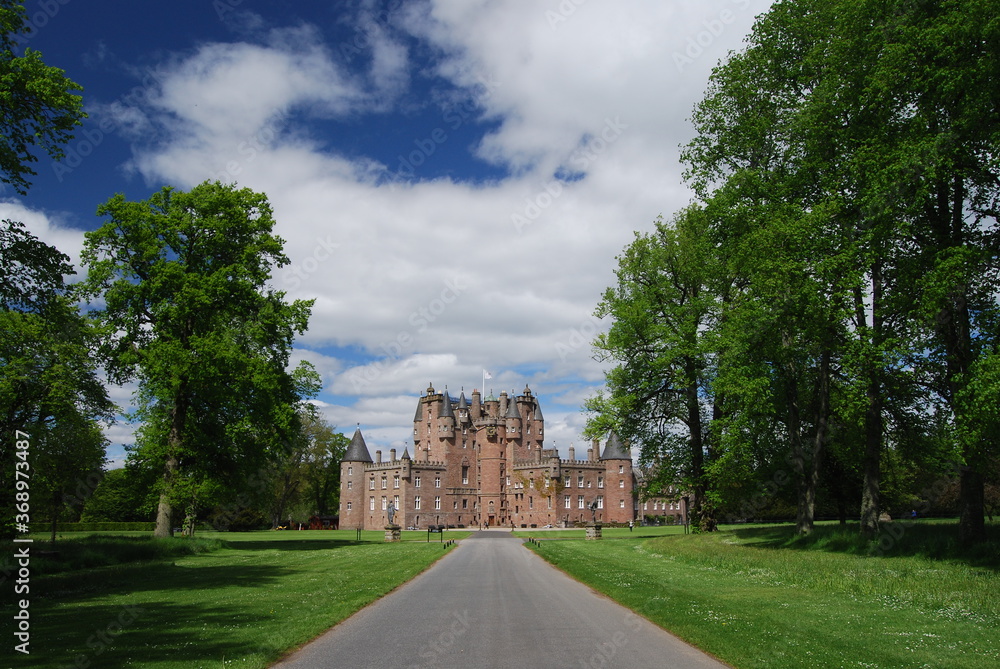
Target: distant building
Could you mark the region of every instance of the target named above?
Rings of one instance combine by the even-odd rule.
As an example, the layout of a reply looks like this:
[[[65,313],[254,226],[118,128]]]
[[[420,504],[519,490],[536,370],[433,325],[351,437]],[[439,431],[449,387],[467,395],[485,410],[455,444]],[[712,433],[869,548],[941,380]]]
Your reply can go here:
[[[571,525],[592,520],[591,503],[596,501],[598,521],[626,523],[636,518],[635,481],[630,453],[614,433],[601,452],[596,439],[584,459],[577,460],[572,446],[567,459],[561,459],[554,448],[544,448],[544,420],[539,402],[527,386],[520,396],[483,397],[475,389],[469,401],[463,392],[457,399],[430,386],[418,401],[414,418],[412,459],[407,448],[397,457],[396,449],[391,449],[386,460],[378,450],[373,461],[360,430],[356,431],[341,464],[340,528],[382,529],[387,523],[387,506],[392,503],[397,510],[394,522],[403,527],[425,528],[429,525],[531,527]]]

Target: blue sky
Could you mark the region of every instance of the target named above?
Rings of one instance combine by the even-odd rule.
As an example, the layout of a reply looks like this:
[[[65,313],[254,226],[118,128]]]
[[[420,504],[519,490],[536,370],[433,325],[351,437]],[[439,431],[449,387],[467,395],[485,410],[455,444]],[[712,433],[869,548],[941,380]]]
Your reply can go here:
[[[140,200],[166,184],[185,189],[212,178],[267,192],[292,265],[276,270],[272,283],[290,298],[316,299],[310,330],[296,345],[295,359],[312,361],[325,381],[318,403],[327,419],[348,434],[359,422],[373,448],[408,445],[414,406],[428,383],[456,394],[481,387],[484,368],[493,373],[484,390],[520,392],[527,383],[542,401],[549,442],[565,453],[583,429],[582,402],[601,388],[605,369],[591,357],[590,340],[606,326],[591,316],[604,289],[613,283],[616,258],[634,234],[689,203],[677,147],[692,137],[688,119],[716,62],[739,45],[767,0],[632,0],[307,2],[236,0],[176,0],[170,3],[51,0],[26,4],[35,31],[25,42],[83,86],[87,118],[61,164],[42,160],[28,196],[0,189],[0,216],[17,219],[78,262],[83,231],[99,226],[95,208],[118,191]],[[123,423],[108,428],[111,460],[120,463],[133,426]],[[127,407],[133,387],[113,388],[115,400]]]

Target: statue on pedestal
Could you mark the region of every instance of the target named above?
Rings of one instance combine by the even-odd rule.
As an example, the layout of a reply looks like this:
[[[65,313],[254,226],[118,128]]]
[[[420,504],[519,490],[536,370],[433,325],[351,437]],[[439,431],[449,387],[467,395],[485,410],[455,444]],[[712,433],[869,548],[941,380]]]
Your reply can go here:
[[[388,505],[386,510],[388,519],[388,523],[390,526],[394,524],[394,518],[396,511],[394,504],[391,501]]]

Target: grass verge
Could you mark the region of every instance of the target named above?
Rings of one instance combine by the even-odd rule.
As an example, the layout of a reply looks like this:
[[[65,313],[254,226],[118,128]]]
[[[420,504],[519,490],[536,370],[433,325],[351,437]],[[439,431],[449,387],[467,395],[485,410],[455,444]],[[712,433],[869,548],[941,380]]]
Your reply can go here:
[[[699,647],[741,669],[761,667],[911,667],[990,668],[1000,666],[1000,574],[987,548],[970,557],[933,558],[917,548],[922,542],[933,553],[943,551],[941,539],[920,542],[920,533],[936,534],[933,529],[912,531],[880,557],[876,546],[861,545],[846,536],[852,531],[823,526],[808,540],[795,540],[792,527],[734,527],[712,535],[677,535],[651,539],[623,538],[600,541],[540,541],[539,554],[575,577]]]
[[[30,584],[31,655],[17,657],[17,669],[76,667],[174,669],[197,667],[266,667],[288,650],[301,645],[423,571],[446,551],[435,541],[427,543],[425,533],[414,533],[398,544],[383,544],[381,532],[365,533],[360,544],[354,532],[320,531],[312,532],[255,532],[202,537],[199,541],[217,545],[215,551],[192,554],[161,553],[161,559],[78,570],[45,576],[33,574]],[[82,542],[118,544],[110,553],[118,554],[134,540],[118,541],[107,538]],[[57,542],[56,549],[64,553],[74,541]],[[191,545],[186,539],[160,540],[180,546]],[[460,538],[468,533],[451,532],[446,539]]]

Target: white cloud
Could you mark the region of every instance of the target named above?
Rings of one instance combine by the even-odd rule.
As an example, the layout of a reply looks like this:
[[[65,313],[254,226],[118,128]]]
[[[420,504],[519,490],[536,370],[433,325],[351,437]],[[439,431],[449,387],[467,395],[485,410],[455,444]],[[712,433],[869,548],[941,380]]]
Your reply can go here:
[[[429,380],[439,387],[479,383],[482,366],[507,370],[495,390],[529,383],[547,407],[548,436],[563,450],[582,430],[582,414],[561,407],[580,404],[602,382],[602,367],[591,358],[588,341],[602,327],[591,315],[605,288],[614,282],[615,259],[638,229],[649,229],[658,214],[670,215],[691,197],[682,182],[678,146],[693,134],[687,118],[702,93],[711,67],[731,49],[737,49],[754,16],[770,4],[750,0],[506,3],[445,0],[408,5],[387,23],[360,14],[368,52],[349,69],[309,26],[272,30],[256,42],[208,44],[164,67],[154,105],[145,109],[162,142],[136,145],[133,167],[148,180],[188,187],[215,175],[268,194],[292,265],[276,271],[273,284],[294,298],[317,298],[310,329],[295,356],[315,362],[325,379],[323,414],[346,431],[360,421],[375,442],[406,441],[415,401]],[[317,135],[302,118],[360,118],[389,111],[412,81],[429,73],[457,86],[434,93],[434,103],[466,93],[475,99],[482,117],[498,123],[471,152],[510,170],[508,178],[487,184],[441,179],[392,184],[378,179],[398,166],[337,153],[339,137]],[[417,63],[399,31],[405,31],[434,59]],[[408,154],[428,132],[424,129],[400,140],[399,154]],[[357,368],[348,347],[364,350],[374,360]],[[554,174],[577,179],[554,184]]]
[[[21,222],[29,232],[44,243],[54,247],[69,257],[70,261],[78,275],[67,277],[68,281],[78,280],[81,269],[81,254],[84,243],[84,231],[66,225],[62,222],[65,217],[57,213],[46,212],[33,209],[19,202],[11,200],[0,200],[0,220],[9,220]]]

